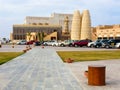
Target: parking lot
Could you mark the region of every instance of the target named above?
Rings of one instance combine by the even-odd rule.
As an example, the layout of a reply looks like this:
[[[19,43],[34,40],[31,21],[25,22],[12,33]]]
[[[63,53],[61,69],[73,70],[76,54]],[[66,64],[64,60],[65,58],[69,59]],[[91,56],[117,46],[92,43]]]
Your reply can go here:
[[[120,49],[115,49],[109,48],[111,49],[101,48],[95,48],[81,47],[58,47],[48,46],[44,46],[46,48],[52,48],[56,50],[57,51],[85,51],[98,50],[118,50]],[[2,45],[1,49],[0,47],[0,52],[20,52],[24,50],[24,48],[25,50],[27,45],[14,45],[14,48],[12,48],[12,45]],[[38,47],[43,47],[41,46],[35,46],[37,47],[40,48]],[[32,49],[34,46],[32,45],[31,45]]]
[[[0,47],[0,52],[22,52],[26,47],[26,45],[14,45],[14,49],[12,46],[13,45],[2,45],[1,49]]]

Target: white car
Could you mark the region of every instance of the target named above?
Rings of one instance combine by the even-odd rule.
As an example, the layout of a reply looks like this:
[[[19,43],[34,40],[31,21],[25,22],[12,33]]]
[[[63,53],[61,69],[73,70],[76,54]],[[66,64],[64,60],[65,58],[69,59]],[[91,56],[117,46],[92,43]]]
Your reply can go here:
[[[94,43],[96,42],[90,42],[86,45],[89,47],[94,47]]]
[[[53,41],[52,46],[60,46],[61,44],[61,42],[56,42],[58,41],[54,42]]]
[[[115,48],[120,48],[120,43],[116,43]]]
[[[16,43],[18,45],[26,45],[26,40],[22,40]]]
[[[54,43],[58,41],[52,40],[50,41],[45,41],[43,44],[43,45],[48,46],[52,46],[53,42]]]

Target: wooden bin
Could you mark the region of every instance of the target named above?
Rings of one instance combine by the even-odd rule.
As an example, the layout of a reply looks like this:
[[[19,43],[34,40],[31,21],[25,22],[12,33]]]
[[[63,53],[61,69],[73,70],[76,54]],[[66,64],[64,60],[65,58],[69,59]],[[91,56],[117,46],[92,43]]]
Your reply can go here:
[[[105,85],[105,69],[106,67],[105,66],[95,65],[92,65],[88,66],[88,84],[90,85],[101,86]]]

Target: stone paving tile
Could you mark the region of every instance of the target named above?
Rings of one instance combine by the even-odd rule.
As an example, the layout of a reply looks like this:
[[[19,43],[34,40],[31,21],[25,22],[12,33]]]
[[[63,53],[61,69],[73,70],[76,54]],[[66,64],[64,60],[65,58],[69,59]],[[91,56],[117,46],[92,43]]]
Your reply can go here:
[[[119,74],[120,66],[120,60],[118,59],[114,60],[115,59],[111,60],[108,60],[94,61],[78,62],[70,64],[66,64],[70,69],[76,76],[79,80],[79,82],[83,88],[85,90],[119,90],[120,88],[120,72]],[[87,79],[84,75],[84,71],[87,70],[88,70],[88,65],[102,65],[106,66],[106,77],[105,82],[106,80],[106,85],[104,86],[96,86],[88,85],[88,77]]]
[[[65,65],[57,54],[54,49],[45,48],[43,49],[39,47],[40,48],[36,47],[38,48],[34,48],[23,55],[20,56],[7,63],[0,66],[0,90],[83,90],[78,81],[73,74],[69,68]]]

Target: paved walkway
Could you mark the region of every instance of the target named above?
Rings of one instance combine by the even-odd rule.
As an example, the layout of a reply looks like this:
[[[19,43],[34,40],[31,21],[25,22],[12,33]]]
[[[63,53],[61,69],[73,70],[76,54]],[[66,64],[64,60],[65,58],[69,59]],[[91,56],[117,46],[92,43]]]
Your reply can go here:
[[[54,49],[46,48],[43,49],[39,47],[40,48],[36,47],[38,48],[34,48],[26,53],[18,57],[7,63],[0,66],[0,90],[83,90],[80,85],[77,79],[71,71],[62,61],[56,53]]]
[[[75,62],[71,64],[66,64],[72,71],[79,80],[81,87],[82,85],[83,90],[120,90],[120,71],[119,73],[120,69],[120,60],[118,59],[112,59],[114,60],[109,60],[93,61],[77,62]],[[106,80],[106,85],[104,86],[96,86],[88,85],[88,77],[87,79],[84,75],[84,71],[87,70],[88,70],[88,65],[102,65],[106,66],[106,77],[105,82]]]

